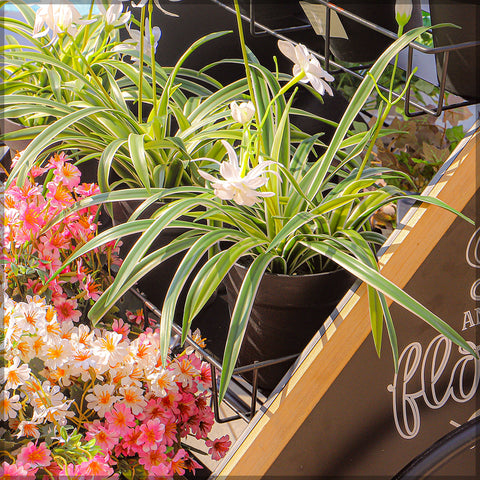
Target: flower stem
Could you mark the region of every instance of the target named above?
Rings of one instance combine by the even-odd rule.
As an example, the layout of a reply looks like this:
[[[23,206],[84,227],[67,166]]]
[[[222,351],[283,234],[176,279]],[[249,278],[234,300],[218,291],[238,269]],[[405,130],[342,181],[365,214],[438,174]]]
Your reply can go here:
[[[254,104],[255,110],[255,115],[257,126],[259,123],[258,111],[251,74],[246,47],[241,15],[239,9],[238,0],[234,0],[234,4],[236,15],[237,24],[243,60],[244,60],[246,77],[252,103]],[[260,131],[259,133],[260,139],[261,137]]]
[[[155,40],[152,28],[153,5],[153,1],[149,0],[148,6],[149,12],[149,29],[151,52],[152,86],[153,106],[153,110],[157,115],[157,107],[156,82],[156,69],[155,50],[153,47],[155,43]]]
[[[142,110],[143,96],[143,80],[144,44],[145,22],[145,7],[142,7],[141,12],[140,37],[140,48],[139,71],[139,80],[138,103],[138,119],[139,123],[143,123],[143,114]]]
[[[389,101],[386,105],[383,113],[377,122],[374,133],[370,141],[370,143],[366,152],[364,158],[355,178],[357,181],[361,176],[367,164],[369,158],[374,146],[379,133],[388,115],[392,106],[392,105]]]

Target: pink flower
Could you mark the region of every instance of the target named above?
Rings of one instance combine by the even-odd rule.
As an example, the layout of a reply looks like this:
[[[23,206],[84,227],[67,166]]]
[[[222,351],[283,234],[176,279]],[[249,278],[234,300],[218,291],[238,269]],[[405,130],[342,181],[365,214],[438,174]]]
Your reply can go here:
[[[99,420],[96,420],[92,423],[87,425],[86,439],[89,440],[93,438],[95,439],[96,443],[102,450],[105,455],[110,452],[118,442],[118,436],[112,431],[106,428]]]
[[[115,446],[115,453],[117,457],[122,453],[127,456],[133,456],[143,451],[138,443],[138,439],[142,432],[138,426],[129,430],[123,437],[121,442]]]
[[[139,309],[134,312],[127,310],[126,313],[127,318],[130,322],[135,323],[139,326],[144,320],[144,318],[143,309]]]
[[[187,452],[183,449],[179,449],[175,455],[172,459],[171,463],[172,473],[180,476],[184,474],[185,472],[185,466],[184,459],[187,455]]]
[[[199,463],[194,460],[194,458],[189,455],[184,458],[184,464],[185,468],[193,473],[198,469],[202,469],[203,468]]]
[[[116,403],[113,407],[111,411],[105,411],[105,418],[108,423],[110,431],[114,432],[117,436],[121,436],[125,433],[129,431],[130,428],[135,427],[135,418],[130,409],[125,404],[121,403]]]
[[[167,466],[169,463],[168,458],[165,454],[166,447],[164,445],[160,445],[157,449],[151,450],[147,452],[139,452],[139,463],[144,466],[146,471],[152,471],[154,467],[161,467],[157,469],[155,475],[159,475],[159,472],[165,470],[161,465]],[[171,471],[168,466],[168,470],[161,474],[167,477],[171,477]]]
[[[26,477],[29,473],[32,474],[32,479],[34,474],[30,470],[30,465],[14,464],[9,464],[4,461],[0,467],[0,478],[5,480],[9,479],[13,479],[22,477]]]
[[[55,295],[52,299],[56,309],[57,317],[60,323],[69,320],[76,322],[80,319],[81,315],[80,311],[76,310],[77,306],[77,299],[73,298],[68,299],[66,294],[59,295]]]
[[[58,164],[54,171],[54,179],[57,183],[61,182],[67,189],[71,190],[79,185],[80,181],[81,173],[79,169],[75,166],[68,162],[62,164]]]
[[[45,442],[43,442],[38,446],[31,442],[23,448],[17,456],[17,462],[21,464],[29,464],[33,467],[45,467],[50,465],[52,460],[50,451],[47,447]]]
[[[75,475],[97,476],[100,478],[105,478],[105,476],[109,476],[115,473],[113,469],[108,465],[108,458],[104,456],[100,455],[96,455],[94,458],[80,464],[75,467]]]
[[[219,460],[225,456],[228,450],[231,445],[231,441],[229,441],[229,435],[225,435],[221,437],[212,441],[207,439],[206,444],[207,447],[212,447],[207,451],[211,456],[213,460]]]
[[[26,205],[25,208],[19,209],[19,219],[22,223],[23,229],[29,231],[31,235],[35,235],[39,233],[41,229],[45,224],[42,214],[42,212],[40,208],[34,205]]]
[[[114,319],[114,320],[112,324],[112,330],[116,332],[117,333],[121,334],[124,340],[128,338],[128,335],[130,331],[130,329],[129,325],[124,322],[123,319]]]
[[[86,293],[85,298],[91,299],[95,301],[99,298],[102,292],[99,284],[95,282],[91,275],[89,274],[81,281],[81,286]]]
[[[157,448],[157,445],[162,441],[165,429],[165,427],[159,419],[152,419],[141,425],[140,426],[141,434],[138,438],[139,445],[141,445],[144,452],[148,452]]]
[[[52,206],[62,208],[66,206],[69,206],[75,202],[70,192],[67,187],[61,184],[59,185],[52,181],[47,183],[47,189],[46,198],[50,200]]]
[[[76,187],[75,189],[75,193],[80,196],[83,197],[87,197],[100,193],[100,189],[98,185],[94,183],[86,184],[88,183],[82,183],[82,184]]]

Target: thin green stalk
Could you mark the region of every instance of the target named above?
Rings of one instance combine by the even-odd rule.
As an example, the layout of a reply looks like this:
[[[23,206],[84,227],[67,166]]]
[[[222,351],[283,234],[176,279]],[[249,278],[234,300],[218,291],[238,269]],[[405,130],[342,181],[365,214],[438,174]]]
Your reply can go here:
[[[375,141],[391,109],[392,105],[389,101],[385,106],[385,110],[379,119],[375,128],[375,131],[372,137],[368,148],[365,154],[364,158],[356,176],[356,180],[360,179],[364,169],[367,164],[369,158],[375,144]]]
[[[142,7],[141,12],[140,37],[140,41],[139,78],[138,106],[138,119],[139,123],[143,123],[143,114],[142,110],[143,96],[143,70],[144,64],[143,66],[144,56],[144,42],[145,20],[145,7]]]
[[[157,115],[157,105],[158,101],[157,100],[156,89],[157,85],[156,78],[156,66],[154,45],[155,41],[153,32],[152,28],[153,6],[153,1],[149,0],[148,8],[149,10],[149,31],[150,37],[152,73],[152,84],[153,106],[153,110]]]
[[[392,102],[393,85],[397,67],[399,55],[396,55],[395,58],[392,75],[391,77],[389,93],[389,102]],[[403,33],[403,25],[399,25],[398,33],[398,37],[401,37]]]

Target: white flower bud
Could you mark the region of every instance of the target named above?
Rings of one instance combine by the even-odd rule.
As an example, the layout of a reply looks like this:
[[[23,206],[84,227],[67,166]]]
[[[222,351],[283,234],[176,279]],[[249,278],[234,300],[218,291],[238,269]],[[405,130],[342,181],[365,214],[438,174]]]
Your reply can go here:
[[[395,7],[395,18],[399,26],[404,26],[407,24],[411,17],[413,7],[412,4],[412,0],[397,0]]]
[[[253,117],[255,113],[255,108],[252,102],[248,101],[249,102],[243,102],[238,105],[236,102],[232,102],[230,105],[231,110],[233,119],[237,122],[244,124],[248,123]]]

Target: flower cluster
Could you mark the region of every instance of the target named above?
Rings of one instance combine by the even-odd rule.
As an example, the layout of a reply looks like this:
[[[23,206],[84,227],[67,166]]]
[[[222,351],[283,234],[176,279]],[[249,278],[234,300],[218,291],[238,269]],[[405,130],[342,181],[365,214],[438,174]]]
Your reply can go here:
[[[112,280],[110,270],[111,264],[119,264],[118,247],[113,241],[83,256],[67,267],[45,287],[49,277],[59,268],[69,255],[95,236],[98,229],[98,206],[88,207],[70,215],[61,222],[49,228],[45,228],[61,211],[78,201],[100,192],[98,185],[81,183],[81,172],[63,152],[51,157],[45,168],[35,166],[30,170],[28,179],[23,186],[12,183],[4,193],[4,230],[1,243],[3,261],[6,279],[6,291],[14,298],[24,299],[27,294],[34,295],[44,291],[56,307],[59,320],[63,321],[68,320],[78,321],[86,307],[98,298]],[[35,182],[39,177],[43,180],[43,185]],[[19,161],[21,154],[15,156],[14,163]]]
[[[93,330],[82,324],[75,326],[72,321],[58,322],[56,309],[39,296],[27,297],[27,302],[16,302],[6,296],[3,307],[5,314],[1,334],[1,347],[4,364],[0,377],[0,419],[6,431],[4,438],[10,445],[11,462],[2,464],[0,475],[34,475],[41,474],[77,476],[98,475],[106,479],[122,472],[127,478],[136,478],[135,472],[141,476],[148,472],[152,477],[170,478],[201,467],[188,452],[185,442],[189,436],[204,441],[212,458],[217,460],[224,456],[230,445],[228,435],[215,440],[208,437],[214,422],[214,415],[208,404],[211,375],[209,365],[188,349],[176,356],[170,355],[166,365],[161,362],[158,330],[148,329],[133,339],[129,327],[120,320],[113,331]]]

